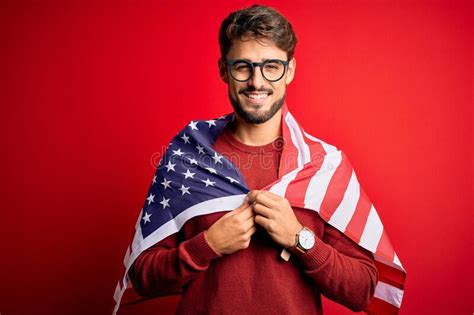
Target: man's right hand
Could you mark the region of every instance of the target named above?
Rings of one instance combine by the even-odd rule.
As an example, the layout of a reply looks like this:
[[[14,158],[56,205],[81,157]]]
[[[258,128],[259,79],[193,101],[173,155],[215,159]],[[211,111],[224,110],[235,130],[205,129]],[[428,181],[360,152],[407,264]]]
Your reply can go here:
[[[243,204],[237,208],[227,213],[216,221],[209,229],[204,232],[205,239],[211,248],[217,253],[221,255],[226,254],[230,254],[248,247],[252,236],[256,230],[254,219],[253,207],[245,200]]]

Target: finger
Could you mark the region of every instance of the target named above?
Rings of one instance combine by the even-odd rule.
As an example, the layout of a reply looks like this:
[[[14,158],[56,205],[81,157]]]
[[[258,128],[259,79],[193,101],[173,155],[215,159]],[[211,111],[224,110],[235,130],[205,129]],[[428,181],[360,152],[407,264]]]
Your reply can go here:
[[[260,190],[254,190],[250,191],[247,195],[248,200],[251,205],[255,200],[255,197],[262,191]]]
[[[239,213],[243,211],[247,208],[248,208],[250,204],[249,203],[248,199],[246,198],[242,204],[238,207],[233,210],[234,213]]]
[[[248,197],[246,196],[243,201],[241,206],[245,206],[250,204]]]
[[[257,230],[258,229],[254,226],[253,226],[247,231],[246,235],[249,237],[254,234]]]
[[[271,220],[267,218],[260,215],[256,215],[258,216],[255,216],[255,223],[263,227],[265,230],[270,231],[271,231]]]
[[[234,215],[236,215],[242,212],[247,208],[250,207],[248,201],[244,201],[240,206],[232,210],[227,212],[223,217],[228,217]]]
[[[248,219],[253,219],[253,218],[255,214],[253,208],[253,206],[249,205],[249,206],[235,215],[239,217],[239,218],[245,221],[250,220]]]
[[[250,229],[255,226],[255,223],[253,218],[251,219],[250,219],[244,222],[242,226],[243,230],[247,232]]]
[[[265,206],[273,209],[277,208],[278,204],[278,202],[271,198],[266,192],[262,191],[256,195],[254,199],[253,199],[255,203],[261,204]]]
[[[253,210],[255,213],[256,214],[270,219],[274,217],[274,214],[272,209],[265,206],[257,203],[258,204],[253,205]]]

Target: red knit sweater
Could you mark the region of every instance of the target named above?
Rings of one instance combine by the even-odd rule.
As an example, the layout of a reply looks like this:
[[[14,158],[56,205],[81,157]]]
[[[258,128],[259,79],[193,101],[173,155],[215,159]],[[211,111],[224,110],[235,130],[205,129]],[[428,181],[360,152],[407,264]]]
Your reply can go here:
[[[204,239],[203,231],[211,226],[224,212],[195,217],[187,222],[179,232],[166,238],[142,253],[135,262],[129,272],[134,288],[142,296],[149,296],[181,293],[182,297],[177,310],[177,314],[322,314],[320,293],[356,311],[364,310],[373,294],[378,275],[373,260],[372,254],[362,249],[341,233],[324,222],[316,212],[300,208],[292,208],[300,223],[315,231],[316,241],[315,246],[305,254],[293,254],[288,262],[283,261],[279,256],[282,249],[261,228],[253,235],[249,248],[229,255],[220,256],[213,251]],[[226,127],[214,144],[214,149],[228,158],[239,168],[250,189],[258,189],[276,180],[278,175],[278,165],[281,149],[276,142],[261,146],[248,146],[236,140]]]

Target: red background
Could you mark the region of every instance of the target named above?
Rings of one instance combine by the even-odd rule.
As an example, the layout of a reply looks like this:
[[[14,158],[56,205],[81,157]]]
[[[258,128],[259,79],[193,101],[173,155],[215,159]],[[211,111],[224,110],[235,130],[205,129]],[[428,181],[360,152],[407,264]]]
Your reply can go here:
[[[248,5],[249,1],[235,2],[110,1],[102,2],[1,1],[0,7],[1,61],[1,134],[2,144],[1,221],[0,313],[4,315],[25,314],[110,314],[114,289],[120,273],[122,259],[154,172],[152,159],[178,130],[190,120],[215,117],[231,111],[225,85],[219,80],[217,65],[218,52],[217,33],[221,21],[230,11]],[[288,107],[309,133],[341,148],[349,156],[361,183],[377,208],[400,258],[408,272],[405,295],[400,314],[470,314],[474,313],[473,256],[473,93],[473,1],[362,1],[268,2],[286,14],[298,35],[296,78],[288,89]],[[146,314],[171,314],[178,298],[171,297],[138,306]],[[346,314],[341,307],[329,306],[327,314]]]

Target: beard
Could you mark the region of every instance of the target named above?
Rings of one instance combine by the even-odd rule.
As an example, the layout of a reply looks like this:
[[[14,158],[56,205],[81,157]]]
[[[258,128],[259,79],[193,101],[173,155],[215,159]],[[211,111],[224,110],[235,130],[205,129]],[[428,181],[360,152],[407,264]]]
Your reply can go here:
[[[233,107],[235,112],[248,124],[260,124],[264,123],[269,120],[280,110],[283,105],[285,101],[286,95],[286,90],[282,97],[274,102],[271,106],[269,110],[259,113],[245,111],[245,110],[239,100],[231,95],[229,90],[228,92],[229,98]],[[264,89],[257,90],[251,88],[247,88],[239,91],[239,95],[245,92],[260,91],[272,93],[272,91]]]

